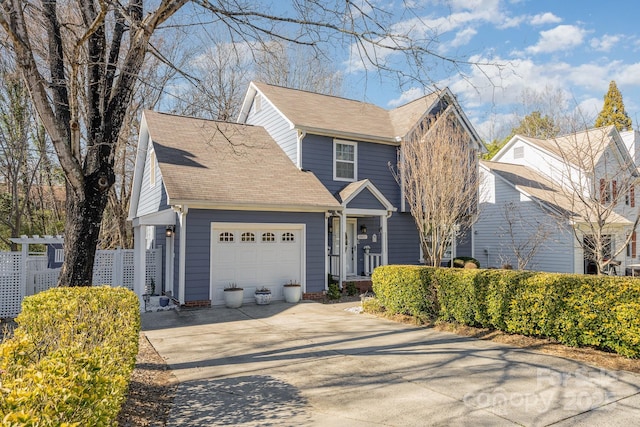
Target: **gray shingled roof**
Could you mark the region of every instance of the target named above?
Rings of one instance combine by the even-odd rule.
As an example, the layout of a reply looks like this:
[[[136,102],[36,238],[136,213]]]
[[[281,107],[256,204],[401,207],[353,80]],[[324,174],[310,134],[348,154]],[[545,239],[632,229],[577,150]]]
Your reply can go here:
[[[296,128],[357,136],[367,139],[367,137],[395,142],[397,137],[404,137],[429,109],[438,98],[438,92],[430,94],[390,111],[369,103],[333,96],[286,88],[258,82],[253,82],[257,89],[265,95],[287,119],[291,121]]]
[[[517,189],[544,203],[549,206],[562,211],[569,212],[574,214],[574,220],[579,222],[583,220],[587,219],[591,216],[589,212],[581,202],[572,199],[571,195],[567,190],[563,190],[560,186],[532,169],[522,165],[487,161],[481,161],[481,164],[488,168],[495,174],[501,177],[511,184]],[[612,211],[608,216],[607,223],[618,224],[631,224],[631,222],[622,216]]]
[[[564,160],[586,171],[590,171],[608,147],[612,140],[615,127],[613,125],[604,127],[590,129],[583,131],[551,138],[546,140],[518,135],[519,137],[552,153]]]
[[[173,115],[145,110],[144,115],[167,193],[171,204],[190,203],[224,207],[239,206],[269,209],[281,208],[291,210],[315,210],[340,209],[340,204],[311,172],[300,171],[262,127],[214,121]]]

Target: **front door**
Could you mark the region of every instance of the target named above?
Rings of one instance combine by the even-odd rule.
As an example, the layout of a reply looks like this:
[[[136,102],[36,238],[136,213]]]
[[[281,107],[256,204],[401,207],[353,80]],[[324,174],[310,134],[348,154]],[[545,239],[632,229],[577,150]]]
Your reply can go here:
[[[356,219],[347,219],[347,225],[345,247],[346,255],[345,259],[346,265],[346,273],[348,276],[357,274],[357,223]]]
[[[343,234],[344,238],[344,260],[346,267],[346,275],[357,275],[357,219],[347,219],[346,230]],[[333,236],[332,253],[334,256],[339,255],[338,249],[340,246],[339,237],[340,239],[340,233],[334,231]],[[339,230],[340,222],[338,218],[335,218],[333,224],[333,230]]]

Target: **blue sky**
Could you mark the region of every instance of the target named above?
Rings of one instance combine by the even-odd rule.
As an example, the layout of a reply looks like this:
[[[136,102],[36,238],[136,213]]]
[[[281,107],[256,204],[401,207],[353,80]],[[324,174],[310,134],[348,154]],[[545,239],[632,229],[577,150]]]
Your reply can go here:
[[[579,107],[586,117],[595,117],[601,108],[610,81],[614,79],[622,93],[626,109],[636,129],[640,123],[640,38],[638,20],[640,5],[636,0],[609,1],[581,0],[412,0],[425,13],[419,16],[423,24],[439,29],[440,38],[437,50],[440,54],[473,61],[502,63],[505,67],[500,71],[495,67],[461,68],[467,75],[465,80],[455,72],[433,72],[434,80],[441,86],[449,86],[456,96],[474,125],[485,139],[503,136],[505,123],[509,123],[525,89],[542,91],[546,86],[552,90],[561,90],[567,100],[566,109]],[[422,92],[423,88],[413,86],[400,89],[389,82],[380,82],[375,78],[364,78],[362,72],[355,71],[347,75],[348,95],[358,97],[389,109],[415,98]],[[408,0],[395,5],[398,12]],[[366,89],[354,89],[365,81]]]

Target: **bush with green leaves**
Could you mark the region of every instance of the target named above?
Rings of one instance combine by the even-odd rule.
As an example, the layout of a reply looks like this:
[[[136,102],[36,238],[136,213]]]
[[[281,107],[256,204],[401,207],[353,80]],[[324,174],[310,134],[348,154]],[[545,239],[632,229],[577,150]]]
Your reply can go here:
[[[384,266],[376,269],[373,276],[373,287],[380,304],[389,312],[395,314],[406,314],[418,317],[497,329],[511,333],[552,338],[564,344],[575,346],[593,346],[631,357],[640,357],[640,279],[631,277],[594,276],[505,270],[456,269],[415,266]]]
[[[328,287],[327,295],[329,299],[333,300],[340,299],[342,295],[342,293],[338,284],[339,283],[330,283]]]
[[[433,278],[436,269],[429,267],[392,265],[376,268],[372,274],[373,290],[382,305],[391,313],[430,318],[435,316],[438,311],[437,301]]]
[[[140,328],[139,299],[133,292],[123,288],[99,287],[78,287],[74,288],[55,288],[24,299],[22,311],[16,319],[18,325],[12,337],[0,345],[0,417],[5,425],[59,426],[112,425],[126,397],[127,388],[138,350],[138,336]]]

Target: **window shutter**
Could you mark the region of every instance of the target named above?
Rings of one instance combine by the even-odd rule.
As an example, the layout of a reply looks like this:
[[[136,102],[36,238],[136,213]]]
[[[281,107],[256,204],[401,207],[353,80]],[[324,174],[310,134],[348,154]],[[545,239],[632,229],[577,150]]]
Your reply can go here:
[[[606,201],[606,183],[604,178],[601,178],[600,181],[600,199],[601,203],[605,203]]]
[[[636,233],[635,230],[632,234],[631,243],[631,257],[634,258],[635,258],[637,253],[636,250]]]
[[[631,207],[635,207],[635,185],[631,185],[630,190],[630,205]]]
[[[615,202],[617,199],[617,182],[618,181],[614,180],[612,182],[612,202],[616,203]]]

